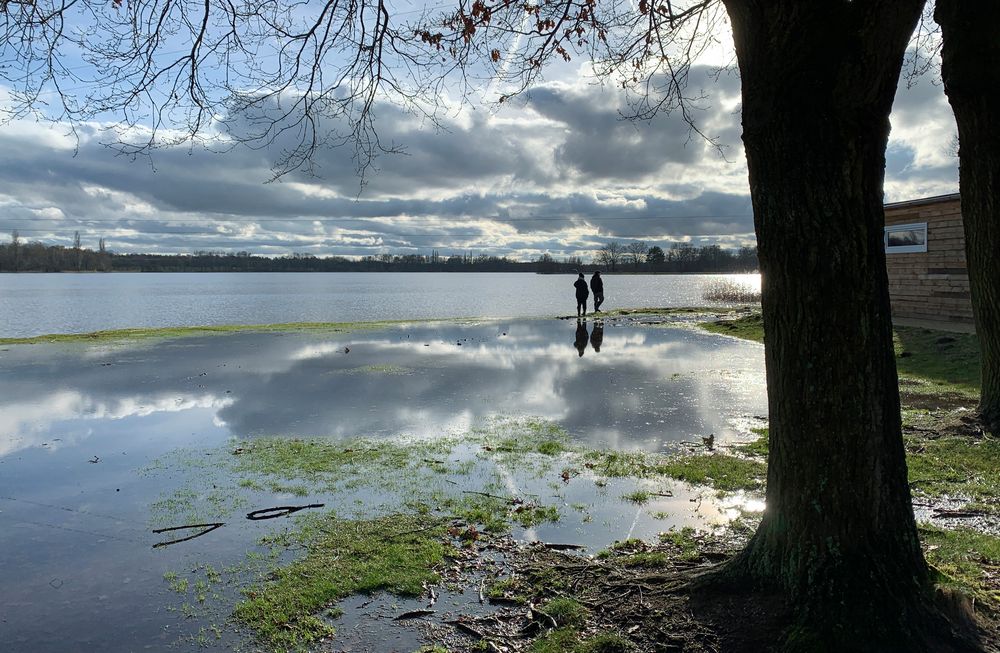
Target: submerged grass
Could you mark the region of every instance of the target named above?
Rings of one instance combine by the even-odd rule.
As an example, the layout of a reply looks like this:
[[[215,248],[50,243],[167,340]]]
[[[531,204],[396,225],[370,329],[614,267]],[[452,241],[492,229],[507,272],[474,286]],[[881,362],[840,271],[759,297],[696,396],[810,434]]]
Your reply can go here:
[[[757,438],[753,441],[735,446],[734,449],[738,452],[745,455],[760,457],[766,459],[769,452],[769,430],[766,426],[762,428],[752,428],[751,432],[757,435]]]
[[[193,336],[220,335],[244,332],[263,333],[325,332],[339,333],[378,329],[394,325],[419,322],[427,320],[407,320],[405,321],[388,321],[343,323],[333,322],[306,322],[240,325],[213,325],[182,327],[136,328],[119,329],[70,334],[48,334],[28,337],[0,338],[0,345],[89,342],[106,342],[157,339],[168,339]]]
[[[668,477],[696,485],[708,485],[721,491],[760,490],[763,486],[766,475],[766,465],[760,461],[717,452],[712,453],[681,455],[667,455],[636,451],[630,452],[596,450],[586,452],[582,455],[587,467],[597,474],[609,477],[622,477],[645,478]],[[627,499],[638,502],[642,497],[629,495]]]
[[[318,614],[333,602],[353,594],[386,591],[401,596],[417,596],[423,592],[424,585],[439,581],[437,570],[445,561],[451,547],[445,540],[445,522],[425,516],[401,514],[370,520],[347,521],[330,514],[311,521],[293,536],[295,542],[308,548],[306,555],[288,566],[275,569],[272,579],[246,590],[246,599],[237,605],[234,616],[238,621],[251,628],[262,642],[273,650],[301,650],[334,632],[332,625]]]

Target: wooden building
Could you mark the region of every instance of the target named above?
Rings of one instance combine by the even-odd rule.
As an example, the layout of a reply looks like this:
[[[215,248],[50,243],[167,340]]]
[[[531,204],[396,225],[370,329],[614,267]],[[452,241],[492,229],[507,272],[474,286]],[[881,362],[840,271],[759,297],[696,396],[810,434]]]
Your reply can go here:
[[[897,324],[922,326],[972,332],[974,328],[965,252],[964,234],[959,194],[954,194],[885,204],[885,232],[884,237],[893,321]]]

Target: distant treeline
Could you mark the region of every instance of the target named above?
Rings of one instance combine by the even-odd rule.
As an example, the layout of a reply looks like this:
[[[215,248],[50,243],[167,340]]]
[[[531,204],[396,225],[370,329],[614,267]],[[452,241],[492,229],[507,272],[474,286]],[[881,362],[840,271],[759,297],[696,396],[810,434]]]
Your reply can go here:
[[[97,251],[77,246],[46,245],[37,242],[25,243],[15,240],[0,246],[0,272],[130,271],[135,272],[515,272],[562,273],[600,269],[610,272],[663,273],[713,273],[752,272],[757,270],[756,247],[727,250],[717,246],[697,247],[678,245],[665,251],[655,246],[640,256],[631,255],[626,251],[620,256],[607,256],[602,248],[591,264],[577,257],[558,260],[546,254],[531,261],[519,261],[503,257],[468,254],[441,256],[435,252],[428,256],[411,254],[370,256],[355,260],[337,256],[320,258],[306,253],[277,257],[256,256],[248,252],[229,253],[200,251],[190,255],[132,254],[117,254],[107,251],[102,244]]]

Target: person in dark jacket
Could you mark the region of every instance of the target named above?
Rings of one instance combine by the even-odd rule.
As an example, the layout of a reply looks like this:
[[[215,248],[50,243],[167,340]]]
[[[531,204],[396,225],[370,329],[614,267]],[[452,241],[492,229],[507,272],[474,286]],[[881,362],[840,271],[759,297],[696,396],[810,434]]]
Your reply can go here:
[[[577,314],[579,318],[582,312],[582,316],[586,316],[587,308],[587,302],[589,295],[588,286],[583,273],[579,273],[578,279],[574,282],[577,304]]]
[[[603,280],[600,274],[600,271],[595,271],[590,282],[590,288],[594,295],[594,312],[601,312],[600,307],[604,300],[604,293]]]

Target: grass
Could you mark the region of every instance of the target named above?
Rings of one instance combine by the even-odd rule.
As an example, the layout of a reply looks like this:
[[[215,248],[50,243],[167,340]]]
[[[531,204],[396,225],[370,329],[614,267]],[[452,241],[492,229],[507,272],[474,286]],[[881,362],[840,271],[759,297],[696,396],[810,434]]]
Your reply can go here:
[[[752,428],[751,431],[758,436],[755,440],[747,443],[735,446],[734,450],[745,455],[759,457],[766,459],[769,452],[769,429],[765,427],[763,428]]]
[[[541,606],[541,611],[552,618],[560,626],[579,626],[583,624],[588,615],[588,611],[584,606],[574,599],[567,597],[557,597],[548,601]]]
[[[944,435],[935,439],[907,437],[907,464],[910,483],[915,492],[928,496],[960,496],[980,501],[1000,498],[1000,440],[992,439],[979,440],[961,436]]]
[[[980,385],[979,371],[981,362],[978,341],[974,334],[950,333],[914,327],[895,327],[894,334],[897,368],[901,378],[913,378],[925,380],[943,390],[978,392]]]
[[[921,328],[900,326],[894,328],[894,343],[897,367],[900,378],[920,381],[933,385],[935,391],[948,391],[964,393],[976,393],[979,389],[980,350],[975,334],[952,333]],[[711,332],[728,335],[763,343],[764,337],[762,314],[755,313],[733,319],[700,323],[701,327]]]
[[[518,578],[505,578],[497,581],[487,586],[486,595],[490,598],[496,600],[504,600],[523,604],[528,602],[529,598],[530,589],[524,581]]]
[[[555,456],[571,450],[569,444],[570,436],[566,430],[554,422],[538,418],[520,418],[500,417],[490,420],[483,426],[473,429],[470,435],[472,439],[481,441],[485,450],[491,452],[520,455],[536,453],[548,456]]]
[[[564,627],[549,632],[534,642],[529,649],[530,653],[630,653],[635,650],[630,641],[619,635],[612,633],[601,633],[589,639],[583,639],[582,635],[574,628]]]
[[[928,524],[922,524],[919,528],[919,534],[923,543],[926,559],[940,575],[938,585],[958,589],[994,610],[1000,609],[1000,580],[995,572],[1000,566],[1000,538],[984,534],[965,528],[951,530],[939,528]]]
[[[639,489],[635,491],[622,496],[623,499],[627,501],[641,505],[646,503],[650,500],[651,496],[650,492]]]
[[[671,530],[660,534],[659,538],[661,543],[667,545],[683,560],[690,560],[697,559],[700,555],[699,551],[700,547],[699,542],[695,539],[696,531],[690,527],[685,527],[679,530]]]
[[[395,376],[400,376],[412,374],[414,370],[400,366],[388,364],[381,364],[377,365],[368,365],[360,367],[341,370],[340,373],[349,375],[356,374],[377,374]]]
[[[763,343],[764,338],[762,314],[756,312],[749,315],[736,318],[701,323],[699,326],[708,331]]]
[[[717,452],[700,454],[667,456],[653,453],[594,450],[582,454],[588,468],[592,469],[594,473],[609,477],[653,478],[668,477],[696,485],[707,485],[721,491],[762,490],[766,476],[766,464],[760,461]],[[643,497],[643,492],[639,490],[623,498],[639,502]]]
[[[303,322],[245,325],[213,325],[182,327],[132,328],[108,330],[70,334],[50,334],[28,337],[0,338],[0,345],[89,342],[104,342],[178,338],[183,337],[213,335],[223,335],[244,332],[264,333],[321,332],[340,333],[383,328],[390,325],[419,322],[424,320],[408,320],[406,321],[389,321],[342,323],[336,322]]]
[[[695,485],[708,485],[722,491],[751,490],[761,490],[766,476],[766,465],[759,461],[746,459],[719,453],[713,454],[701,454],[671,458],[657,468],[660,473]]]
[[[319,615],[321,610],[335,601],[356,593],[370,594],[379,591],[386,591],[401,596],[419,596],[425,583],[436,583],[439,579],[436,569],[444,563],[450,547],[444,540],[445,522],[418,515],[395,515],[373,520],[345,521],[331,514],[312,521],[293,537],[307,547],[307,554],[290,565],[273,571],[273,579],[245,591],[246,599],[237,605],[233,615],[239,622],[253,629],[259,640],[273,650],[301,650],[334,632],[333,627]]]

